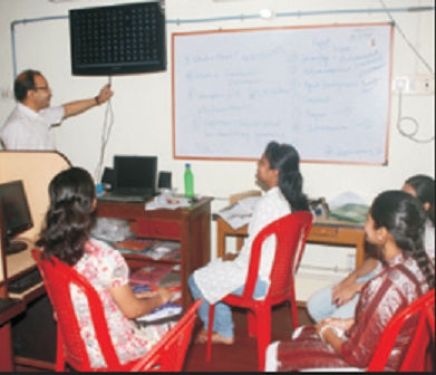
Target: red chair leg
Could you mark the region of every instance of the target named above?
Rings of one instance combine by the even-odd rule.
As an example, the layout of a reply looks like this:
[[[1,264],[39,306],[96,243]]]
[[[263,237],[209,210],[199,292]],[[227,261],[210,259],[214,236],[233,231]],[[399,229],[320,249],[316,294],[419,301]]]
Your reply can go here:
[[[59,325],[57,324],[57,328],[56,358],[55,371],[58,372],[64,372],[65,370],[64,354],[63,341]]]
[[[249,310],[248,309],[247,316],[247,328],[249,337],[256,337],[257,335],[257,322],[256,315],[253,311]]]
[[[206,349],[206,361],[209,362],[211,361],[212,353],[212,335],[213,331],[214,315],[214,311],[215,305],[210,304],[209,308],[208,319],[208,333]]]
[[[258,331],[257,340],[258,362],[258,370],[262,372],[264,371],[265,363],[265,352],[267,347],[270,343],[271,339],[271,309],[269,305],[268,307],[260,309],[256,311],[257,325],[257,333]]]
[[[291,320],[292,328],[293,330],[297,328],[299,326],[298,311],[298,310],[295,298],[291,298],[289,301],[290,305],[291,315]]]

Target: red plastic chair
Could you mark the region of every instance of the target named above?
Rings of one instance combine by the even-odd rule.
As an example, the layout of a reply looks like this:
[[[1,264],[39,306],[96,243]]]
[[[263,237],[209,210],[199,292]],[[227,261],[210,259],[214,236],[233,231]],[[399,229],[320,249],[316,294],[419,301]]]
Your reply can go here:
[[[258,362],[259,370],[263,371],[265,359],[265,350],[271,339],[271,307],[289,300],[291,311],[291,317],[293,328],[298,327],[298,318],[295,294],[294,276],[298,268],[303,252],[306,241],[312,222],[312,214],[307,211],[298,211],[281,218],[268,225],[260,231],[254,240],[252,246],[248,272],[244,290],[241,296],[230,294],[224,297],[221,301],[232,306],[249,309],[248,318],[248,332],[251,337],[257,336]],[[258,276],[262,246],[265,240],[272,235],[276,236],[276,246],[275,255],[270,275],[270,286],[267,294],[263,300],[252,299],[252,297]],[[209,311],[208,338],[206,350],[206,359],[210,362],[212,353],[212,341],[211,343],[215,306],[211,305]]]
[[[412,304],[401,311],[392,318],[384,330],[367,370],[371,372],[380,372],[384,371],[394,344],[395,344],[399,334],[404,327],[415,327],[414,332],[398,371],[415,372],[429,371],[433,372],[433,362],[435,358],[435,309],[434,305],[435,301],[435,290],[433,289],[417,299]]]
[[[43,278],[48,295],[56,314],[58,326],[57,333],[57,340],[56,371],[64,371],[66,362],[77,371],[116,371],[120,372],[131,371],[181,371],[188,346],[190,341],[195,320],[200,301],[193,304],[183,317],[172,329],[168,331],[156,345],[142,357],[125,364],[120,363],[110,336],[102,304],[98,294],[88,281],[73,268],[53,256],[49,260],[41,258],[41,250],[33,249],[32,255],[36,262]],[[85,345],[80,334],[80,329],[70,295],[70,287],[73,283],[83,292],[87,299],[94,328],[107,367],[95,369],[91,367]]]

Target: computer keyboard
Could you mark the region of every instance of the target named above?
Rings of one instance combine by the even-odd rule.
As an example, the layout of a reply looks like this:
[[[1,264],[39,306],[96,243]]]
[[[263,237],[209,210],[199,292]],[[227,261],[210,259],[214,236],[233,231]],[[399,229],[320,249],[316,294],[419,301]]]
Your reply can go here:
[[[146,198],[142,196],[121,195],[120,195],[106,195],[98,197],[99,200],[105,201],[124,202],[145,202]]]
[[[34,269],[13,280],[8,283],[8,291],[11,293],[18,293],[18,294],[23,292],[42,281],[42,278],[37,268]]]

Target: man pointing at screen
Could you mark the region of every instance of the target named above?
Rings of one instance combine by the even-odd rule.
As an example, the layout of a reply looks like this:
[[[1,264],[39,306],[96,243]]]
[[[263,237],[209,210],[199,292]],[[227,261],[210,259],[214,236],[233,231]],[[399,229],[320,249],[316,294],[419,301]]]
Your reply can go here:
[[[51,90],[45,77],[39,71],[33,70],[25,70],[18,75],[14,83],[14,93],[17,101],[17,105],[4,124],[0,132],[0,138],[4,147],[8,150],[55,150],[54,140],[51,128],[55,125],[60,124],[63,119],[82,113],[109,100],[113,93],[109,84],[103,86],[98,95],[92,98],[79,100],[71,102],[58,106],[50,107],[50,100],[52,95]]]

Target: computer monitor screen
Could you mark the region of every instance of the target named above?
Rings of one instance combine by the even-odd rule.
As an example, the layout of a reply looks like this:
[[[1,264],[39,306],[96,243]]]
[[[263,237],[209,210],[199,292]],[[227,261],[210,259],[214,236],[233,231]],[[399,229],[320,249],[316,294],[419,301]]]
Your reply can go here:
[[[24,188],[22,181],[12,181],[10,182],[0,184],[0,209],[2,210],[3,224],[5,232],[6,246],[6,254],[9,254],[21,251],[26,249],[27,245],[21,241],[13,240],[13,237],[31,228],[33,224]]]
[[[162,71],[166,69],[166,45],[165,16],[163,8],[158,1],[96,7],[70,10],[69,15],[72,71],[74,75],[112,75],[147,72]]]
[[[156,189],[157,161],[157,156],[114,156],[115,184],[115,191],[122,192],[143,192],[151,194],[154,194]]]

